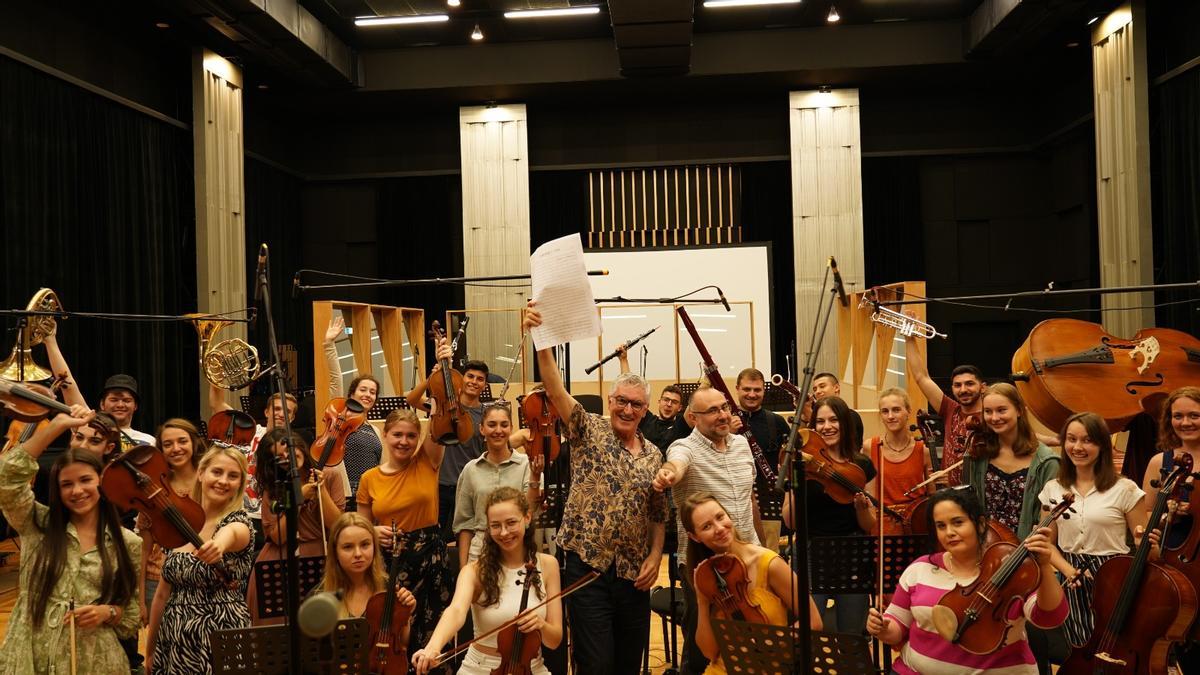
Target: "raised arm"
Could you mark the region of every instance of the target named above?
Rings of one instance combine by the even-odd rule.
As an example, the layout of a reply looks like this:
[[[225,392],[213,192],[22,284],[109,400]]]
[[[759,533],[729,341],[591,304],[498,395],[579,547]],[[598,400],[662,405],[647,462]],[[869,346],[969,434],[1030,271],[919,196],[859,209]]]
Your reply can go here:
[[[56,341],[56,332],[51,332],[43,341],[46,349],[51,369],[55,376],[65,378],[61,387],[64,402],[68,405],[77,405],[87,407],[86,401],[77,383],[72,376],[69,366]]]
[[[536,352],[543,385],[549,398],[561,416],[568,417],[578,403],[566,390],[551,349],[541,349]],[[542,321],[541,315],[535,307],[535,301],[529,301],[523,324],[524,330],[528,331],[532,328],[541,325]]]
[[[915,380],[921,390],[935,410],[940,410],[944,396],[944,392],[932,379],[929,374],[925,356],[921,347],[917,342],[917,338],[913,336],[906,336],[905,341],[905,357],[909,375]]]
[[[341,316],[337,316],[331,320],[324,337],[322,348],[326,362],[328,374],[327,386],[330,398],[337,398],[342,396],[342,374],[335,344],[336,338],[341,335],[345,328],[344,320]]]

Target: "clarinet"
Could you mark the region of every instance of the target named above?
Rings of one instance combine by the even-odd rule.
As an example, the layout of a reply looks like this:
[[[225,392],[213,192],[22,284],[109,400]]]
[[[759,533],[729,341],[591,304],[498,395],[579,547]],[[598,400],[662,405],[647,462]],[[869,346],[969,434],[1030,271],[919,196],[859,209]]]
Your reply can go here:
[[[768,462],[749,425],[749,413],[740,409],[724,381],[719,374],[717,366],[701,339],[698,332],[684,307],[680,306],[677,311],[691,337],[704,363],[703,373],[711,386],[723,394],[734,412],[742,420],[742,434],[748,442],[759,474],[767,483],[774,485],[777,475]]]

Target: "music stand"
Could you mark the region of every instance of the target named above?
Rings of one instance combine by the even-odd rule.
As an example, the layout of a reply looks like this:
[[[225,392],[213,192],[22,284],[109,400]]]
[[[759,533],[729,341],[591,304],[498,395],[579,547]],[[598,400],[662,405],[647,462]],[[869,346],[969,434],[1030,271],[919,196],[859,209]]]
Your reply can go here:
[[[725,671],[733,675],[778,675],[782,673],[810,673],[824,675],[878,675],[871,656],[866,636],[844,633],[811,632],[810,647],[813,661],[807,669],[802,670],[794,663],[795,643],[799,638],[799,630],[791,627],[720,619],[712,619],[713,626]]]
[[[379,397],[368,413],[368,420],[384,420],[393,411],[399,409],[408,409],[410,407],[405,397],[401,396],[395,396],[393,397]]]
[[[783,521],[783,504],[784,494],[780,492],[776,492],[770,484],[760,478],[756,480],[757,500],[759,506],[761,519],[765,521],[768,520],[779,521]]]
[[[268,619],[286,616],[286,600],[287,588],[286,559],[256,561],[254,565],[258,610],[260,619]],[[319,556],[311,556],[297,558],[300,571],[300,596],[306,596],[323,578],[325,557]]]
[[[213,673],[235,675],[284,675],[294,672],[324,674],[358,674],[367,675],[370,631],[369,625],[363,617],[339,621],[330,636],[323,638],[303,638],[300,645],[301,661],[296,672],[289,665],[289,628],[285,626],[267,626],[213,631],[210,637]]]
[[[877,594],[878,554],[878,537],[861,535],[845,537],[814,537],[810,543],[810,564],[812,592],[832,594]],[[913,560],[930,552],[928,540],[924,535],[885,535],[884,540],[884,578],[885,592],[894,588],[903,572]]]

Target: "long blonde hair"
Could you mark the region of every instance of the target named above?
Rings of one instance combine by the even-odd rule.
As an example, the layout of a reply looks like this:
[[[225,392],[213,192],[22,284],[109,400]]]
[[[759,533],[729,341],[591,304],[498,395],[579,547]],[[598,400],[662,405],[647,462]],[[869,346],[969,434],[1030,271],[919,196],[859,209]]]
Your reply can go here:
[[[245,455],[239,450],[233,447],[212,446],[201,458],[197,470],[197,480],[192,492],[192,499],[203,506],[203,491],[201,478],[208,467],[216,458],[221,456],[231,459],[236,462],[241,472],[241,479],[236,491],[220,514],[221,518],[244,507],[245,490],[248,479],[248,463]]]
[[[341,533],[351,527],[359,527],[370,533],[374,552],[371,567],[365,577],[373,592],[380,592],[386,587],[386,576],[383,570],[382,559],[378,534],[371,522],[364,516],[356,512],[349,512],[341,515],[330,529],[326,555],[325,569],[322,584],[322,590],[332,592],[349,589],[351,584],[350,578],[339,565],[337,541]]]

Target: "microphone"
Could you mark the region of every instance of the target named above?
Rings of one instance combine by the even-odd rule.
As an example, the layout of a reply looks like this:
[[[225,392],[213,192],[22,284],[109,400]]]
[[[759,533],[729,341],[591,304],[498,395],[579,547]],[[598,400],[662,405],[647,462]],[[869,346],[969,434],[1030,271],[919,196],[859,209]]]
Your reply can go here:
[[[298,272],[293,276],[292,293],[292,298],[297,299],[300,294],[300,272]]]
[[[334,592],[321,592],[313,595],[302,602],[299,609],[297,620],[301,631],[309,638],[318,638],[326,636],[332,633],[339,619],[340,605],[343,594],[341,590]]]
[[[717,289],[718,295],[721,303],[724,307],[725,311],[731,312],[731,308],[722,290],[718,286]]]
[[[829,261],[829,265],[832,271],[835,289],[838,294],[840,304],[844,307],[850,307],[842,279],[839,272],[835,258],[830,256]]]
[[[260,244],[260,250],[258,255],[255,279],[255,303],[260,302],[262,297],[262,283],[265,278],[268,253],[268,248],[266,243]]]

